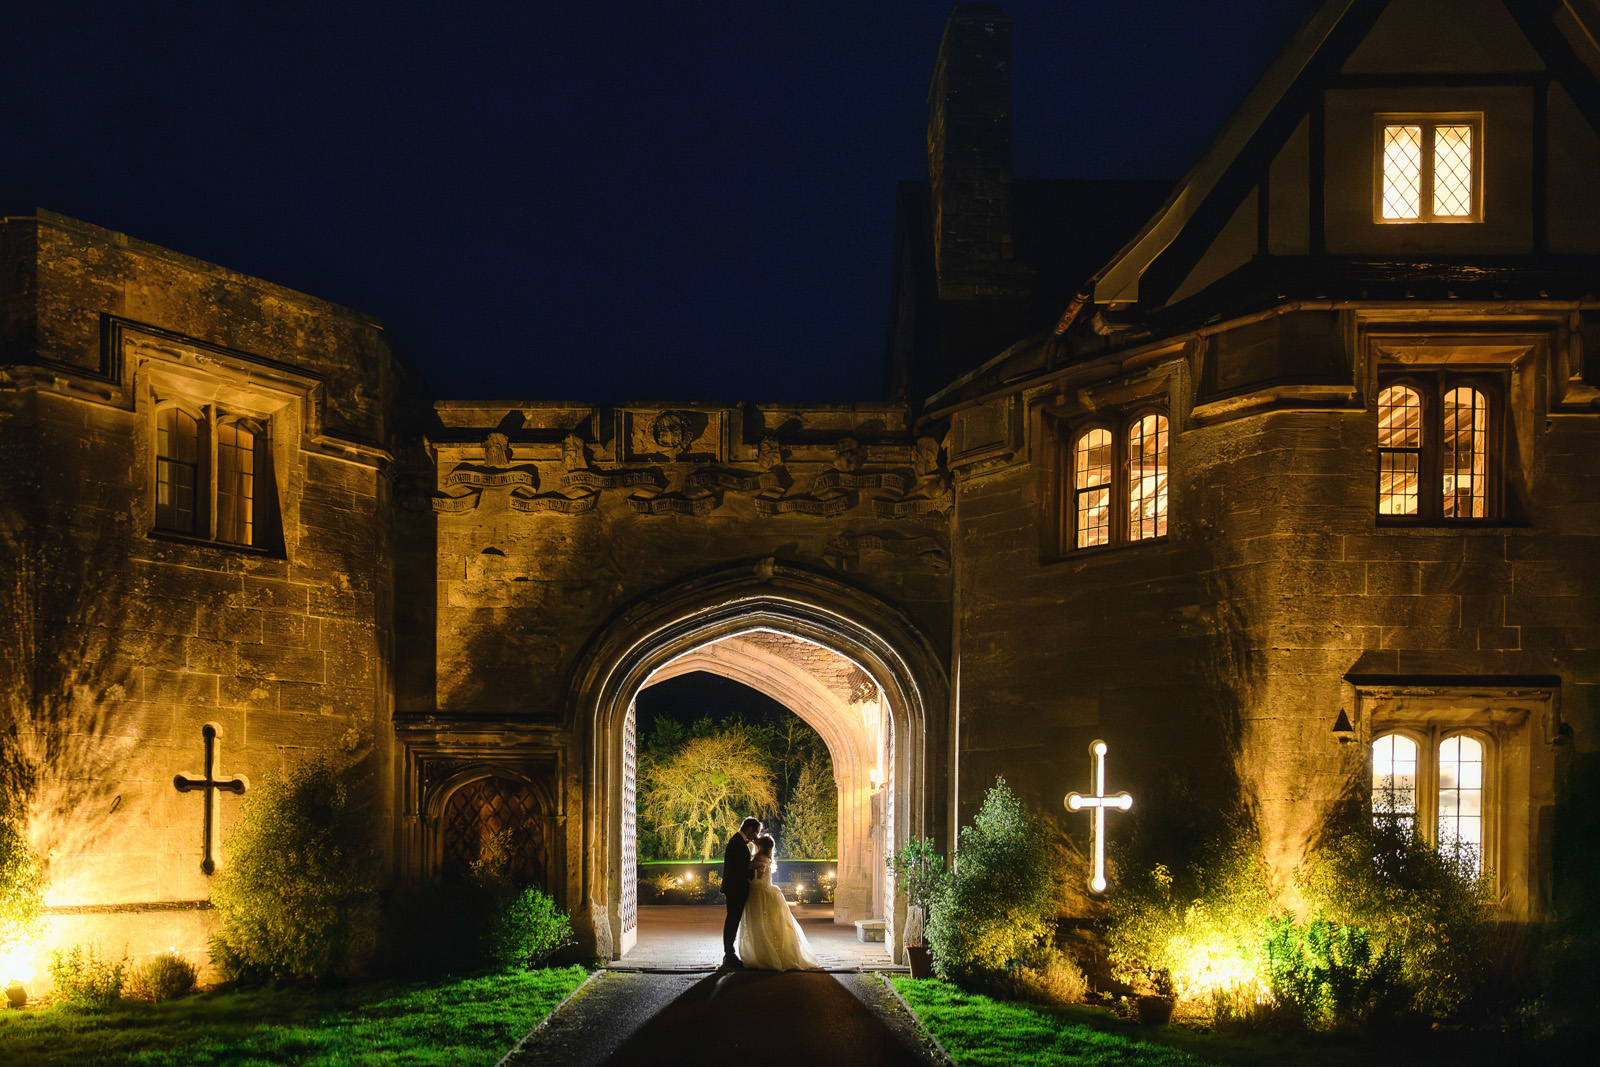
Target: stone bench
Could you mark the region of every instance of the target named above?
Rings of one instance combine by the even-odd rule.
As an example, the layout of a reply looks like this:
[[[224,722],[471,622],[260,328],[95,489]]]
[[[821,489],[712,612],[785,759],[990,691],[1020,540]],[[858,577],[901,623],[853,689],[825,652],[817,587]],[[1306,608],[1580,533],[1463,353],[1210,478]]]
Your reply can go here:
[[[857,940],[861,942],[877,942],[881,943],[885,941],[885,919],[868,919],[866,920],[856,920],[854,924],[856,928]]]

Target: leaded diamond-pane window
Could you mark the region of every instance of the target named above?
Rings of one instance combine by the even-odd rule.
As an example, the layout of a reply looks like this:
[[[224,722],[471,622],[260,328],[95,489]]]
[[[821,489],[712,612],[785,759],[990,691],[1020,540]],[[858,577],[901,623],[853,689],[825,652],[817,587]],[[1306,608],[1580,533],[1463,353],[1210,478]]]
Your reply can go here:
[[[1421,214],[1422,158],[1422,130],[1421,126],[1396,125],[1384,127],[1383,204],[1382,214],[1385,219],[1409,220],[1418,218]]]
[[[1434,133],[1433,214],[1440,217],[1467,217],[1472,214],[1473,190],[1472,126],[1468,125],[1437,126]]]
[[[1378,145],[1380,164],[1377,185],[1376,219],[1383,223],[1468,222],[1481,221],[1482,120],[1479,116],[1453,117],[1448,121],[1427,121],[1421,118],[1381,123]]]
[[[1457,388],[1445,393],[1443,409],[1442,453],[1443,467],[1442,501],[1444,518],[1487,518],[1487,458],[1488,410],[1484,395],[1473,388]]]
[[[1170,424],[1166,413],[1147,409],[1119,414],[1099,425],[1078,428],[1061,437],[1059,503],[1060,535],[1058,546],[1061,553],[1163,539],[1168,537]]]

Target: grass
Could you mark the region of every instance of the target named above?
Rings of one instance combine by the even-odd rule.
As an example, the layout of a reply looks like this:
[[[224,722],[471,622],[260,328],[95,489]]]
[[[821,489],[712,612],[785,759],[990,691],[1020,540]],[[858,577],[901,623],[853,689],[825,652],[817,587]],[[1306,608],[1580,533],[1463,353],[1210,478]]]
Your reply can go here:
[[[1177,1048],[1132,1038],[1125,1033],[1067,1021],[1056,1011],[965,993],[946,983],[930,979],[913,979],[895,976],[888,979],[933,1034],[962,1067],[1036,1067],[1066,1064],[1092,1067],[1196,1067],[1209,1062]]]
[[[1400,1035],[1333,1034],[1277,1035],[1255,1034],[1221,1034],[1185,1026],[1143,1027],[1099,1009],[1083,1007],[1045,1007],[997,1000],[964,992],[942,981],[891,976],[889,980],[960,1067],[1124,1067],[1138,1064],[1156,1067],[1196,1067],[1203,1064],[1226,1064],[1232,1067],[1377,1067],[1390,1064],[1408,1067],[1482,1067],[1528,1060],[1499,1036],[1465,1031],[1421,1031]]]
[[[586,971],[579,967],[413,983],[381,983],[330,990],[283,989],[204,994],[156,1004],[128,1001],[104,1010],[74,1009],[61,1004],[38,1010],[0,1011],[0,1062],[11,1067],[58,1065],[172,1065],[178,1067],[264,1067],[289,1063],[346,1067],[389,1067],[396,1064],[441,1067],[490,1066],[586,978]]]

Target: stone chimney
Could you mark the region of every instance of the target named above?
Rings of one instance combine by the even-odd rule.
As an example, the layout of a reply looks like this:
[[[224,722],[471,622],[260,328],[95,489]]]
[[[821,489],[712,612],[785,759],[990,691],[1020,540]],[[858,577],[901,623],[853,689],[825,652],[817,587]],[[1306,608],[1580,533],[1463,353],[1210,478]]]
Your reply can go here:
[[[1027,290],[1029,271],[1012,261],[1011,94],[1012,17],[1002,13],[1000,4],[989,2],[957,2],[944,30],[929,93],[928,151],[935,261],[940,298],[950,300],[1019,296]]]

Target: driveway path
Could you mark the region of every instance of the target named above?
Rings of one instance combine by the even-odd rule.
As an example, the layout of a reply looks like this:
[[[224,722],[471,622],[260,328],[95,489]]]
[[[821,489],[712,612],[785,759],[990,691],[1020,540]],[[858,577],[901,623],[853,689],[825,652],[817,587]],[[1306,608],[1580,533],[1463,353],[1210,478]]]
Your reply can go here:
[[[666,971],[713,971],[721,960],[721,931],[726,912],[722,905],[640,905],[637,944],[623,959],[610,964],[611,969]],[[791,905],[792,911],[826,971],[884,970],[905,972],[891,962],[883,942],[859,943],[854,925],[835,925],[831,905]]]
[[[828,1067],[928,1067],[936,1062],[924,1049],[913,1021],[873,975],[744,971],[703,974],[670,974],[604,971],[506,1059],[506,1067],[635,1067],[641,1065],[748,1063],[774,1067],[790,1064],[824,1064]]]

